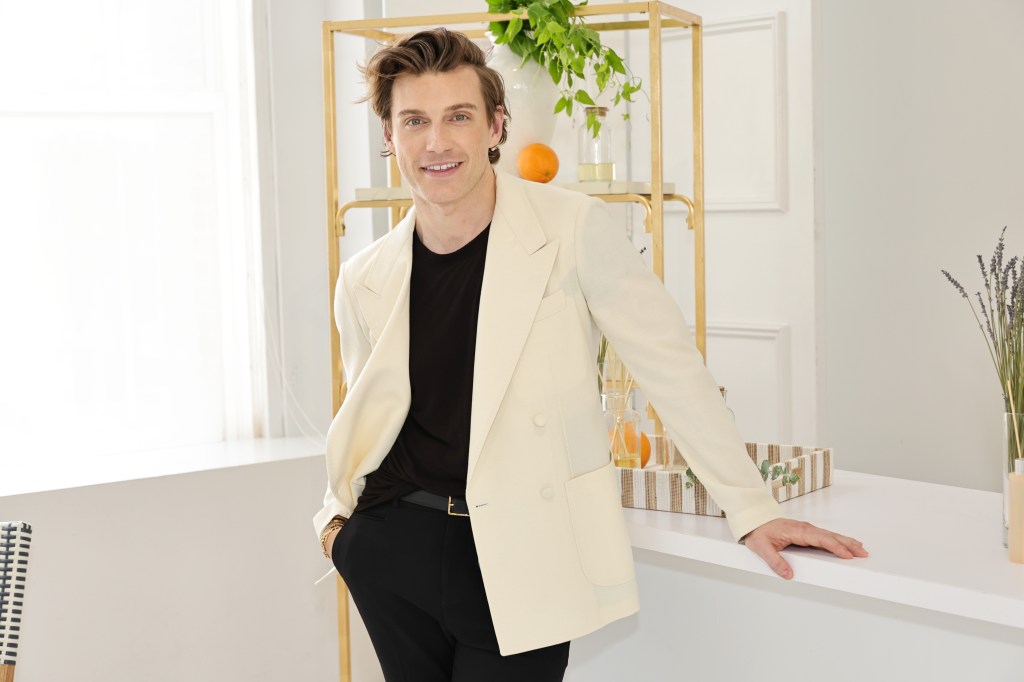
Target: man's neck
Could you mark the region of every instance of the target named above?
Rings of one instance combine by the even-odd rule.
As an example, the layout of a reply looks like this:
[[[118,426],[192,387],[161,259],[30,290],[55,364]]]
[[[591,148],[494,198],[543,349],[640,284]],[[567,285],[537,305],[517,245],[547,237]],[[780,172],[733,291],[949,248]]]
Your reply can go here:
[[[494,213],[496,198],[496,179],[493,173],[486,173],[480,184],[480,191],[474,194],[467,200],[455,205],[439,205],[413,202],[416,208],[416,231],[423,245],[432,252],[440,254],[451,253],[466,245],[482,232],[491,222]]]

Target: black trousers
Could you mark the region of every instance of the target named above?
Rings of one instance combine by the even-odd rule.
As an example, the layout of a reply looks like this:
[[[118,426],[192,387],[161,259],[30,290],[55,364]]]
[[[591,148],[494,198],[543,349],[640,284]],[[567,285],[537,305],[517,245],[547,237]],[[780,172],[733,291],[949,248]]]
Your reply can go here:
[[[450,516],[444,512],[399,500],[355,513],[334,540],[332,555],[336,567],[344,579],[371,638],[387,682],[561,682],[568,662],[569,642],[505,657],[500,655],[482,581],[469,517]]]

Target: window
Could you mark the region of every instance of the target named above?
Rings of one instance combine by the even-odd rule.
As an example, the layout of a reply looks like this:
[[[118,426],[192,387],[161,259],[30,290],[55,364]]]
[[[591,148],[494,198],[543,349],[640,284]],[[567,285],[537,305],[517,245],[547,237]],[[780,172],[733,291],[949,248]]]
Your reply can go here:
[[[0,1],[0,320],[0,422],[3,426],[2,458],[58,460],[262,436],[266,414],[266,378],[259,366],[264,355],[252,87],[251,9],[249,0],[155,2],[151,0],[60,0],[38,3]]]

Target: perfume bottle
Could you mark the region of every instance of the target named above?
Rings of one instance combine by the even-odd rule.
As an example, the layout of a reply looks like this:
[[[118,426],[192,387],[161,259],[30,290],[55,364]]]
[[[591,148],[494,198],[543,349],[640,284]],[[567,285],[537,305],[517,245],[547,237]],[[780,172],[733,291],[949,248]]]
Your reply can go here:
[[[591,126],[581,124],[578,135],[578,176],[580,182],[601,181],[609,182],[615,179],[615,165],[612,159],[611,129],[607,121],[607,107],[590,106],[585,108],[587,120],[595,120],[600,125],[595,137]]]

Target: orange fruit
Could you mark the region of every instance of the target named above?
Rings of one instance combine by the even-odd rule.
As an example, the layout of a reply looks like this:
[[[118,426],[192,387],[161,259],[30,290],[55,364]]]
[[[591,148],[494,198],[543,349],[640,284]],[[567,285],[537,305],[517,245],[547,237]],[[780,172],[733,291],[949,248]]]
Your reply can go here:
[[[646,467],[650,459],[651,453],[651,446],[649,438],[645,433],[641,432],[640,435],[640,442],[641,468]]]
[[[644,433],[640,431],[640,468],[646,467],[651,457],[651,445],[649,437]],[[626,424],[623,435],[625,447],[628,452],[636,452],[636,432],[632,424]],[[615,435],[611,430],[608,435],[610,439]]]
[[[517,160],[517,167],[521,177],[531,181],[545,183],[553,179],[558,172],[559,164],[558,158],[553,149],[542,143],[531,143],[522,149]]]

